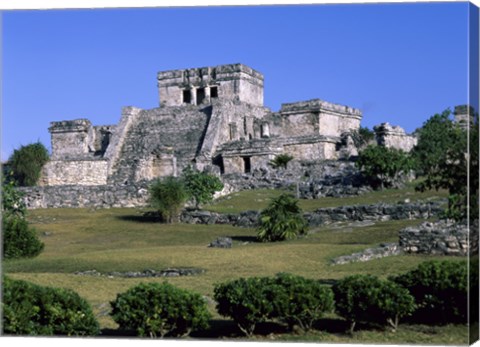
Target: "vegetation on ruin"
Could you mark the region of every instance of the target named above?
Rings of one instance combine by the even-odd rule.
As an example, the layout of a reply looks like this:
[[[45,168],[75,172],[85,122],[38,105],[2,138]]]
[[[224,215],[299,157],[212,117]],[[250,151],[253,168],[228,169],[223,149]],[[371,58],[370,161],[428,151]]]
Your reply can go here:
[[[22,146],[18,149],[15,149],[8,161],[9,162],[9,166],[12,172],[13,178],[19,186],[33,186],[37,184],[40,177],[43,166],[49,161],[49,154],[47,149],[41,142],[37,142],[28,145]]]
[[[295,158],[292,158],[294,157],[287,154],[279,154],[273,159],[269,162],[269,165],[276,169],[279,168],[287,169],[288,163]]]

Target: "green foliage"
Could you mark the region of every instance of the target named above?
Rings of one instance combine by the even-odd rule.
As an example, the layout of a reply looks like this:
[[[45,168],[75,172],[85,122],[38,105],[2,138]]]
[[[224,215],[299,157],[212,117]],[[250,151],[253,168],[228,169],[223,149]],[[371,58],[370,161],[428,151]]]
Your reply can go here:
[[[153,182],[149,188],[151,206],[157,209],[163,218],[168,224],[178,220],[178,216],[188,198],[188,194],[185,189],[183,181],[175,177],[170,176],[163,179],[159,179]]]
[[[360,127],[358,131],[359,134],[363,144],[367,144],[375,139],[375,133],[371,130],[366,127]]]
[[[270,161],[269,164],[270,165],[274,168],[276,169],[278,168],[282,168],[286,169],[288,164],[293,158],[294,157],[287,154],[280,154],[276,156],[275,157],[275,158]]]
[[[44,245],[39,239],[34,229],[29,227],[28,223],[25,218],[26,212],[26,206],[22,199],[23,195],[14,187],[14,181],[3,184],[2,201],[2,206],[3,256],[5,259],[28,258],[37,256],[43,250]]]
[[[2,188],[2,209],[3,215],[14,216],[22,218],[26,216],[26,206],[23,200],[23,194],[15,188],[15,182],[11,180],[4,179],[4,182]]]
[[[28,282],[15,280],[3,277],[3,329],[5,334],[20,335],[59,335],[78,336],[99,335],[99,327],[91,308],[87,302],[76,293],[71,290],[38,286]]]
[[[413,166],[413,162],[407,154],[401,150],[393,148],[389,148],[382,146],[371,146],[373,145],[367,147],[359,153],[358,160],[356,161],[356,165],[371,183],[375,187],[381,186],[381,189],[390,186],[399,179],[402,173],[407,173]]]
[[[189,166],[184,169],[182,175],[184,182],[186,191],[194,201],[197,208],[198,208],[200,204],[204,204],[212,201],[214,196],[215,192],[222,190],[224,186],[220,179],[216,176],[208,174],[208,173],[195,170]]]
[[[116,300],[111,302],[112,310],[111,317],[119,324],[121,328],[134,331],[140,336],[160,337],[169,336],[188,336],[191,331],[207,328],[210,317],[205,301],[199,294],[180,289],[166,282],[161,284],[155,283],[142,283],[130,289],[124,293],[118,294]]]
[[[461,128],[449,118],[451,112],[447,110],[440,114],[436,114],[424,123],[423,127],[417,131],[419,137],[417,146],[413,149],[413,154],[421,175],[425,176],[425,180],[415,188],[420,191],[433,189],[448,189],[450,195],[448,208],[444,217],[458,220],[466,219],[468,212],[468,207],[470,203],[470,220],[478,219],[478,189],[479,183],[478,178],[479,160],[478,149],[479,145],[478,130],[478,116],[474,118],[471,128],[467,131]],[[468,179],[470,179],[471,192],[467,192],[468,187]],[[470,139],[470,146],[467,145]],[[470,201],[467,200],[470,194]]]
[[[397,329],[400,318],[410,315],[415,309],[414,299],[406,289],[391,281],[387,280],[381,280],[374,276],[368,275],[353,275],[345,278],[336,283],[332,288],[335,295],[336,310],[338,314],[346,319],[351,323],[350,332],[353,332],[356,322],[387,323],[391,325],[394,329]]]
[[[260,224],[258,228],[257,238],[263,242],[281,241],[295,238],[300,234],[304,234],[307,228],[307,223],[303,217],[302,211],[298,204],[298,200],[289,194],[284,194],[272,199],[268,207],[261,212],[260,217]]]
[[[23,218],[12,216],[5,216],[2,218],[3,242],[3,257],[6,259],[29,258],[34,257],[40,254],[44,248],[44,244],[39,239],[34,229],[29,227],[28,222]]]
[[[250,277],[252,278],[242,278],[228,282],[216,285],[214,289],[214,298],[217,302],[217,310],[219,314],[233,319],[241,331],[248,336],[252,335],[257,324],[265,321],[271,317],[274,310],[274,305],[271,293],[272,289],[271,282],[268,278]]]
[[[468,281],[467,262],[435,261],[428,261],[419,265],[417,268],[399,276],[392,278],[395,282],[407,289],[416,300],[417,308],[412,318],[415,321],[423,323],[432,323],[467,322],[468,296]],[[478,272],[475,280],[478,282]]]
[[[48,162],[49,158],[48,150],[46,148],[42,143],[38,142],[23,146],[18,149],[14,150],[13,154],[10,156],[9,160],[15,181],[21,186],[32,186],[36,185],[40,177],[43,166]]]
[[[334,305],[334,299],[332,290],[328,287],[320,284],[318,281],[288,274],[278,274],[273,280],[273,284],[278,288],[275,292],[276,294],[273,300],[275,308],[272,316],[288,324],[291,330],[294,325],[298,325],[303,331],[308,331],[312,329],[313,323],[321,318],[325,313],[333,311]]]
[[[317,281],[287,274],[278,274],[275,278],[261,277],[241,278],[215,286],[214,292],[218,312],[224,316],[231,317],[236,323],[241,331],[248,336],[252,335],[257,324],[269,320],[278,320],[287,324],[291,329],[295,324],[305,331],[311,330],[314,322],[322,317],[325,312],[333,311],[333,293],[330,288],[323,286]]]

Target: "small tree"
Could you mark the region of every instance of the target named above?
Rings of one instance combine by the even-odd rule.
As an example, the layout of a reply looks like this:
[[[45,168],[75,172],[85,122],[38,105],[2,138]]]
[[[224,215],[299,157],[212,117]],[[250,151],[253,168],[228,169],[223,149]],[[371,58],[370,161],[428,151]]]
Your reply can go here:
[[[213,200],[214,193],[223,189],[223,184],[217,176],[211,175],[205,172],[201,172],[193,169],[189,166],[183,170],[182,177],[184,181],[186,191],[194,201],[196,208],[203,204],[207,203]]]
[[[149,189],[150,197],[150,203],[152,207],[156,208],[162,217],[168,224],[178,220],[178,216],[188,197],[183,181],[174,177],[170,176],[163,179],[159,179],[153,182]]]
[[[258,228],[257,238],[263,242],[279,241],[296,238],[300,234],[304,234],[307,227],[307,223],[303,217],[302,210],[298,205],[298,201],[291,194],[283,194],[278,197],[273,199],[267,208],[262,211],[260,217],[260,225]]]
[[[478,152],[479,146],[478,114],[474,116],[469,129],[462,129],[448,117],[451,111],[447,110],[430,118],[418,132],[419,138],[418,143],[413,152],[420,168],[420,172],[426,179],[415,188],[420,191],[434,189],[449,189],[449,204],[445,216],[452,219],[459,220],[465,219],[469,213],[472,220],[478,218],[478,190],[479,182],[478,178],[479,158]],[[468,182],[470,178],[470,192],[468,192]],[[467,200],[470,194],[470,201]]]
[[[41,143],[37,142],[35,143],[23,146],[13,152],[9,159],[10,165],[13,172],[13,177],[19,186],[33,186],[37,184],[41,174],[42,168],[49,159],[48,149]]]
[[[356,165],[369,180],[373,186],[380,186],[382,190],[385,186],[391,186],[393,182],[397,181],[402,173],[408,172],[412,167],[412,161],[406,153],[398,149],[381,146],[369,146],[360,152]]]
[[[269,163],[274,169],[281,168],[286,169],[288,164],[293,158],[294,157],[287,154],[280,154],[276,156],[274,156],[276,157],[269,162]]]

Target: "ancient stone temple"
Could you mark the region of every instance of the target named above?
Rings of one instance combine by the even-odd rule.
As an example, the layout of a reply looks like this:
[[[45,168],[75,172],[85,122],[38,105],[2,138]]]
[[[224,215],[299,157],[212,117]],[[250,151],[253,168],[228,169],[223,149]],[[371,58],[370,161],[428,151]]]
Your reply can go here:
[[[41,184],[46,186],[65,185],[97,185],[116,184],[127,185],[169,175],[178,175],[189,164],[201,170],[208,169],[222,173],[241,173],[264,167],[277,155],[283,153],[288,154],[299,160],[338,159],[341,154],[342,136],[359,129],[362,116],[360,110],[323,101],[319,99],[283,104],[278,112],[273,112],[263,105],[263,94],[264,78],[262,74],[242,64],[158,72],[159,107],[151,109],[124,107],[119,123],[115,125],[94,126],[86,119],[52,122],[50,128],[52,148],[52,160],[45,166]]]

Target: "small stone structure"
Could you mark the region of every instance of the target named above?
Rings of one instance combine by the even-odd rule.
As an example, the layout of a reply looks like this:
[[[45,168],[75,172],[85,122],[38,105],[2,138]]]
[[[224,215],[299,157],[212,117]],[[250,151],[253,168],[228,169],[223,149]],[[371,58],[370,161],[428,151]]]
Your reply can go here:
[[[406,134],[405,130],[398,126],[393,126],[388,123],[382,123],[382,124],[375,126],[374,129],[376,140],[378,145],[387,147],[388,148],[394,148],[402,150],[409,153],[417,143],[417,139],[415,136]]]

